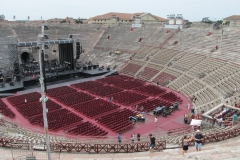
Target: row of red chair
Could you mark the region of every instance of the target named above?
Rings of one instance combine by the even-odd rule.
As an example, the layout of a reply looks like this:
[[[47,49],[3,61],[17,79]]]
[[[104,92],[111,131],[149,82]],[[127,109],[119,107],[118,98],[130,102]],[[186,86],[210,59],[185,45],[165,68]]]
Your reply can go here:
[[[112,98],[113,96],[113,101],[120,103],[124,105],[128,105],[142,100],[147,98],[148,96],[132,92],[128,91],[123,91],[125,92],[122,92],[111,95]]]
[[[99,87],[103,85],[104,84],[99,83],[95,81],[86,81],[88,82],[84,82],[71,85],[72,87],[82,90],[91,89],[89,88]]]
[[[108,134],[108,132],[99,127],[95,125],[90,122],[87,121],[87,122],[82,123],[76,126],[72,127],[67,130],[67,133],[79,135],[79,134],[83,136],[104,136]]]
[[[58,101],[63,103],[68,106],[83,102],[88,101],[94,99],[92,98],[95,98],[90,95],[82,92],[74,92],[76,93],[72,93],[56,97],[55,97]]]
[[[157,70],[149,67],[145,67],[144,70],[140,75],[140,76],[145,78],[145,79],[149,80],[160,71]]]
[[[127,66],[124,67],[121,71],[121,72],[126,73],[132,75],[134,75],[142,66],[137,64],[129,63],[128,62]]]
[[[43,110],[42,103],[38,101],[31,103],[27,103],[23,105],[19,106],[16,107],[19,112],[25,117],[28,118],[32,116],[39,115],[37,114],[42,114],[43,112]],[[48,111],[56,110],[62,108],[61,106],[54,102],[50,100],[49,99],[46,103],[46,108],[47,106]]]
[[[92,88],[88,90],[87,91],[93,94],[100,96],[104,96],[112,94],[123,91],[124,90],[115,87],[109,86],[102,86],[100,87]]]
[[[66,86],[61,86],[63,87],[51,88],[53,89],[48,89],[47,94],[48,96],[55,97],[66,94],[72,93],[78,91],[70,87]]]
[[[141,103],[137,104],[138,107],[135,106],[137,105],[132,106],[132,108],[136,111],[143,111],[148,112],[153,111],[153,109],[159,106],[164,106],[169,107],[173,104],[172,103],[159,99],[149,99],[151,100],[147,100]]]
[[[126,89],[130,89],[142,86],[145,84],[139,81],[131,80],[129,81],[125,80],[117,83],[114,83],[112,84],[120,88]]]
[[[121,133],[133,127],[133,123],[128,120],[129,116],[133,116],[134,114],[134,112],[128,109],[124,109],[108,114],[99,118],[95,119],[96,121],[105,126],[111,130],[118,133]]]
[[[139,88],[134,88],[134,92],[135,91],[139,93],[145,94],[150,96],[154,96],[159,95],[165,93],[166,93],[166,89],[161,88],[157,86],[151,85],[146,85],[148,86],[137,87]]]
[[[60,109],[60,110],[48,112],[47,116],[48,120],[48,128],[51,130],[56,130],[65,127],[70,124],[82,121],[83,119],[84,118],[80,117],[77,115],[66,109]],[[37,115],[39,116],[35,116],[28,119],[31,124],[40,125],[40,126],[44,126],[43,117],[42,115]]]
[[[182,102],[181,98],[176,95],[176,94],[172,92],[168,92],[170,93],[167,93],[163,95],[159,96],[163,99],[171,102],[177,102],[182,103]]]
[[[100,82],[106,84],[112,84],[119,83],[124,80],[120,78],[117,78],[120,76],[109,76],[101,79],[99,79],[95,81]]]
[[[120,107],[121,106],[118,106],[112,103],[110,103],[100,99],[95,99],[97,100],[94,100],[79,104],[72,106],[74,109],[83,114],[89,117],[94,117],[105,112],[107,112]]]
[[[153,82],[158,83],[161,85],[162,85],[166,82],[170,80],[173,81],[175,78],[176,80],[176,77],[170,74],[163,72],[157,76],[153,81]]]
[[[25,103],[25,99],[27,102],[27,103],[36,101],[40,101],[39,100],[41,96],[39,93],[35,92],[31,93],[30,93],[17,96],[8,97],[7,99],[12,105],[17,106]]]
[[[6,116],[11,118],[15,117],[15,113],[0,99],[0,113]]]

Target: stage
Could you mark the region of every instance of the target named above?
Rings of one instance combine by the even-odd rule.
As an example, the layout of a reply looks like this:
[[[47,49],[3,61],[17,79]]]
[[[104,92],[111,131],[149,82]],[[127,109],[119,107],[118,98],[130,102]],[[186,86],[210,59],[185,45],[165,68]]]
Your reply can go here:
[[[113,71],[114,70],[107,69],[103,69],[99,70],[97,67],[97,69],[83,70],[72,70],[61,72],[50,73],[46,73],[46,79],[47,85],[53,85],[59,83],[71,81],[74,79],[78,78],[82,78],[81,79],[93,77],[103,75]],[[38,77],[26,76],[20,81],[15,81],[13,86],[12,87],[9,83],[5,83],[5,87],[0,88],[0,97],[5,97],[9,96],[18,91],[25,90],[23,89],[28,89],[32,88],[39,87],[39,82]]]

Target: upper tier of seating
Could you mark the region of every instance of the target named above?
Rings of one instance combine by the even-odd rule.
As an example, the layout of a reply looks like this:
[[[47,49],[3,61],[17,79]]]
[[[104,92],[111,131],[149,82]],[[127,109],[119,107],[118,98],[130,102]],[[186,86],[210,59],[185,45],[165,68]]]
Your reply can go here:
[[[72,93],[78,91],[72,88],[67,86],[63,86],[61,87],[49,89],[47,91],[47,95],[52,96],[50,97],[55,97],[66,94]]]
[[[0,113],[6,116],[11,118],[15,117],[15,113],[0,99]]]
[[[91,100],[95,97],[92,97],[91,95],[81,92],[73,92],[75,93],[66,94],[61,96],[55,97],[58,101],[63,103],[68,106],[69,106],[79,103]]]
[[[166,91],[166,89],[161,88],[157,86],[151,85],[145,85],[147,86],[137,87],[139,88],[134,88],[134,92],[135,91],[139,93],[145,94],[150,96],[154,96],[165,93]]]
[[[57,130],[61,128],[65,127],[70,124],[77,123],[75,122],[80,122],[84,119],[81,117],[80,117],[77,115],[66,109],[61,109],[59,110],[48,112],[47,116],[48,122],[48,128],[51,130]],[[43,119],[42,115],[37,115],[39,116],[35,116],[28,119],[30,123],[35,125],[39,125],[43,127],[44,125]]]
[[[106,115],[96,119],[97,122],[105,126],[114,132],[119,133],[121,133],[132,128],[133,126],[132,121],[131,123],[128,119],[130,115],[131,116],[135,115],[133,111],[127,109],[123,109],[118,111],[117,111]]]
[[[84,136],[104,136],[108,134],[108,132],[90,122],[87,121],[87,122],[82,123],[75,126],[71,127],[66,130],[66,132],[70,134],[74,134]]]
[[[109,102],[107,102],[103,100],[99,99],[96,99],[94,100],[79,104],[77,104],[71,107],[73,108],[79,112],[89,117],[94,117],[106,112],[119,108],[121,106],[118,106]]]
[[[111,95],[112,98],[113,96],[113,100],[116,102],[120,103],[124,105],[128,105],[142,100],[147,98],[148,96],[132,92],[128,91],[123,91],[125,92],[122,92]]]
[[[27,94],[25,94],[16,96],[8,97],[7,99],[11,104],[15,106],[22,105],[22,104],[36,101],[40,101],[38,100],[42,97],[41,96],[39,93],[35,92]],[[26,100],[27,102],[24,101]]]
[[[88,82],[84,82],[71,85],[73,87],[78,88],[76,89],[86,90],[91,88],[103,86],[101,85],[104,85],[95,81],[86,81]]]
[[[43,111],[42,103],[38,101],[35,102],[29,103],[28,103],[21,105],[20,105],[16,107],[19,112],[25,117],[27,118],[40,114],[42,115]],[[56,110],[62,108],[61,106],[50,100],[49,99],[46,103],[46,107],[48,110],[49,111]]]

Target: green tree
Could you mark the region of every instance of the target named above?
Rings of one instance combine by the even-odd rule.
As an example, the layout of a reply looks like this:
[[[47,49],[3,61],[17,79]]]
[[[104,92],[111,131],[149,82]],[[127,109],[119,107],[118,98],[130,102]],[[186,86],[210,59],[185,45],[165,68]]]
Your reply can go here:
[[[74,20],[76,24],[82,24],[83,22],[81,21],[83,20],[79,18]]]
[[[60,23],[66,23],[67,22],[64,18]]]

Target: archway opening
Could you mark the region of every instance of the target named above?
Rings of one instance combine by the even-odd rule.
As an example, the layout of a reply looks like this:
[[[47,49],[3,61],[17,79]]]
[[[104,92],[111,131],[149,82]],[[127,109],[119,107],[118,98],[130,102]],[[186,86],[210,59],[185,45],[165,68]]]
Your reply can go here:
[[[24,62],[28,62],[26,61],[30,60],[30,54],[27,52],[23,52],[21,55],[21,60]]]

